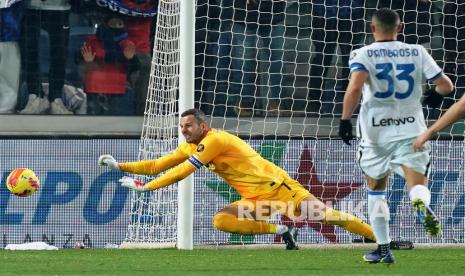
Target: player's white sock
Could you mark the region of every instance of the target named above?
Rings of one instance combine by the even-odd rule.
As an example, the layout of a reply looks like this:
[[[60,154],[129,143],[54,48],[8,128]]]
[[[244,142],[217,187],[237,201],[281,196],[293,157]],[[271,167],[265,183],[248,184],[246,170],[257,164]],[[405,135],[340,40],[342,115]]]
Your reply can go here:
[[[276,234],[281,235],[288,231],[288,227],[285,225],[278,225],[280,224],[276,225]]]
[[[384,191],[376,191],[368,190],[368,212],[372,228],[375,236],[377,244],[386,244],[390,243],[389,230],[389,223],[390,215],[388,206],[386,200]]]
[[[427,186],[421,184],[417,184],[410,190],[409,195],[410,199],[412,202],[416,199],[420,199],[426,206],[429,206],[431,199],[431,193]]]

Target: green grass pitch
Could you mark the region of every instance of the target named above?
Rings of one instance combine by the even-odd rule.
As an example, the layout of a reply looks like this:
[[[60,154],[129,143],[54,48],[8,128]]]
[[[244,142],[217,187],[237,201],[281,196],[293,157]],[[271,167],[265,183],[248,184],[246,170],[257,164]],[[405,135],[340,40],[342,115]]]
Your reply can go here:
[[[188,251],[181,251],[173,249],[149,250],[118,250],[90,249],[76,250],[72,249],[55,251],[0,251],[0,275],[253,275],[394,275],[463,275],[465,271],[465,249],[418,249],[403,251],[394,251],[397,263],[389,266],[382,264],[367,264],[360,261],[365,249],[307,249],[296,251],[290,251],[274,249],[237,250],[219,249],[208,249]]]

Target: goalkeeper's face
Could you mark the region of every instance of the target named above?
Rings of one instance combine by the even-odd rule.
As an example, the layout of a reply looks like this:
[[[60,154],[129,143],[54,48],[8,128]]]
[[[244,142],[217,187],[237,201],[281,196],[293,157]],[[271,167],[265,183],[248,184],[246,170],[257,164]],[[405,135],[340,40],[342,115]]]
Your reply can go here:
[[[191,143],[198,144],[204,138],[207,133],[209,129],[208,124],[205,122],[201,122],[199,123],[193,115],[189,115],[187,116],[181,117],[180,122],[180,126],[181,132],[185,138],[186,142]]]

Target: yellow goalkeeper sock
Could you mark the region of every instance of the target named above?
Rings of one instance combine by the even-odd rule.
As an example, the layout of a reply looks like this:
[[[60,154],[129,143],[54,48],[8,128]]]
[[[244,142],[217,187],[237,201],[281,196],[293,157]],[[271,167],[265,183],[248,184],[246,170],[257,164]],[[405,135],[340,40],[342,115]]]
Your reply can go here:
[[[347,213],[333,209],[329,209],[326,211],[326,215],[323,221],[325,223],[333,225],[337,225],[342,227],[348,231],[354,233],[358,234],[366,238],[371,240],[376,241],[372,227],[368,224],[364,222],[359,218]]]
[[[217,213],[213,219],[213,223],[216,228],[222,231],[231,233],[235,233],[244,235],[265,234],[272,234],[276,233],[276,225],[261,221],[257,221],[248,219],[239,219],[235,216],[231,214],[223,213]]]

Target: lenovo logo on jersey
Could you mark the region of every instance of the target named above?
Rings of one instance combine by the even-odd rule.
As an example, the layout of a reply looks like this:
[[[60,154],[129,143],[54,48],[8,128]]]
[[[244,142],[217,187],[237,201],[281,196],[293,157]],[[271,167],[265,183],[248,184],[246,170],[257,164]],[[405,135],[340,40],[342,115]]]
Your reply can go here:
[[[395,118],[384,118],[379,120],[379,122],[376,122],[374,117],[373,119],[372,117],[372,126],[375,127],[381,127],[394,125],[398,126],[399,125],[404,125],[409,123],[413,123],[415,122],[415,118],[412,116],[408,116],[410,117],[399,118],[393,119]]]

